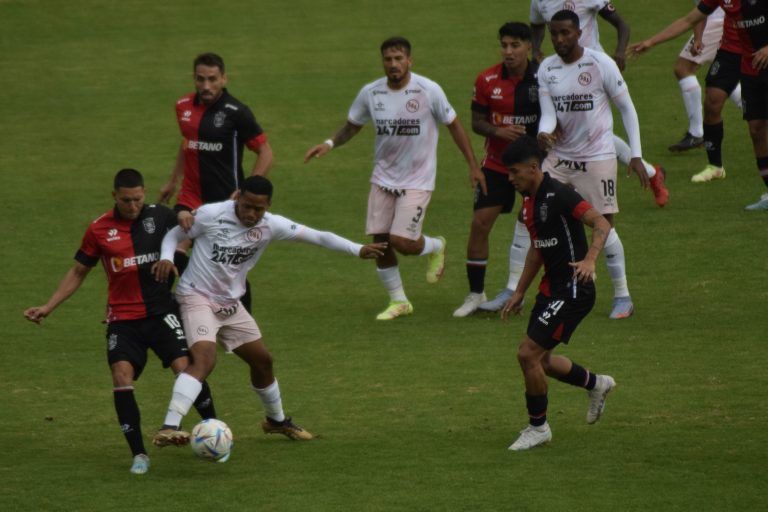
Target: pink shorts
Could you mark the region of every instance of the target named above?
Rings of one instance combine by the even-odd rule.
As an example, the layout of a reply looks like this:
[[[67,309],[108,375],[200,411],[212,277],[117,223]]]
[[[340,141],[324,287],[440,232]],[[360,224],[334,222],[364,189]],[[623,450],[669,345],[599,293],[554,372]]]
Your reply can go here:
[[[549,173],[551,177],[563,183],[570,185],[588,202],[602,215],[618,213],[617,186],[617,159],[581,162],[561,160],[554,156],[554,152],[550,152],[548,156],[542,163],[542,170]]]
[[[200,341],[208,341],[217,342],[223,346],[227,352],[231,352],[246,343],[261,340],[261,333],[254,319],[245,309],[239,300],[224,304],[218,304],[199,294],[191,294],[189,295],[177,295],[175,300],[179,303],[188,345],[191,346]]]
[[[410,189],[404,190],[390,190],[372,183],[369,195],[366,228],[366,235],[390,234],[417,241],[421,236],[426,210],[431,198],[431,191]]]

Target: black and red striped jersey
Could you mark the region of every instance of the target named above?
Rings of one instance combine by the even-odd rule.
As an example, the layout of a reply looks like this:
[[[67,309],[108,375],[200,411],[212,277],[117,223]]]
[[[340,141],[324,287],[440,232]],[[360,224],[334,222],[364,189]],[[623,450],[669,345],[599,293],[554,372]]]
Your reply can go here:
[[[741,44],[741,73],[752,76],[765,73],[755,68],[752,64],[753,52],[768,45],[768,3],[764,0],[701,0],[697,8],[707,16],[718,7],[722,8],[725,13],[724,32],[730,28],[738,33]]]
[[[244,179],[242,164],[244,147],[256,150],[267,141],[266,136],[249,108],[223,89],[221,97],[211,105],[201,103],[196,93],[189,94],[179,99],[176,104],[176,116],[183,139],[183,146],[185,166],[183,180],[177,201],[177,208],[194,210],[202,204],[227,200]]]
[[[93,268],[100,260],[107,275],[108,285],[107,322],[140,319],[173,311],[174,305],[170,289],[167,283],[158,283],[150,273],[151,266],[159,260],[162,240],[167,231],[176,225],[176,216],[173,211],[163,205],[145,205],[136,220],[121,218],[116,208],[107,212],[91,223],[74,258],[80,263]]]
[[[583,260],[588,250],[588,246],[583,225],[580,220],[583,214],[593,206],[582,198],[574,189],[551,178],[548,173],[544,173],[544,179],[534,197],[524,196],[522,210],[523,220],[531,236],[531,248],[542,255],[545,272],[539,286],[539,292],[548,297],[577,298],[587,294],[595,294],[595,288],[592,282],[586,283],[576,282],[573,269],[569,263]]]

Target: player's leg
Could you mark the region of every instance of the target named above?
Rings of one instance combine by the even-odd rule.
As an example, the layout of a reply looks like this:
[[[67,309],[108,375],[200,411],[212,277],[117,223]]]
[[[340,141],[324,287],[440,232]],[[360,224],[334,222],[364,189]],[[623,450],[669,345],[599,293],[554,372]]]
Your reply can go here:
[[[676,61],[674,67],[674,73],[678,81],[685,111],[689,122],[687,130],[682,139],[676,143],[669,146],[669,150],[674,152],[685,151],[700,147],[703,143],[702,89],[695,74],[701,65],[691,59],[689,49],[693,39],[690,39]]]
[[[759,174],[764,184],[768,187],[768,79],[758,76],[742,76],[742,91],[744,98],[744,119],[747,120]],[[764,192],[756,203],[748,205],[745,209],[753,211],[768,211],[768,192]]]
[[[642,163],[650,180],[650,187],[656,203],[660,207],[664,207],[668,202],[670,195],[665,182],[665,171],[661,165],[653,165],[642,158]],[[614,134],[614,144],[618,159],[623,165],[628,166],[631,159],[631,148],[625,141]]]
[[[466,273],[469,285],[469,293],[465,298],[462,304],[453,313],[453,317],[467,317],[476,311],[481,303],[485,303],[487,299],[484,292],[485,276],[489,252],[489,234],[496,220],[502,209],[500,205],[474,209],[467,245]],[[477,205],[477,196],[475,202]]]
[[[614,287],[614,295],[611,312],[608,318],[615,319],[622,319],[630,317],[634,311],[634,306],[628,288],[626,272],[626,262],[623,244],[614,226],[614,218],[613,214],[603,214],[611,225],[611,229],[605,243],[604,250],[608,272]]]

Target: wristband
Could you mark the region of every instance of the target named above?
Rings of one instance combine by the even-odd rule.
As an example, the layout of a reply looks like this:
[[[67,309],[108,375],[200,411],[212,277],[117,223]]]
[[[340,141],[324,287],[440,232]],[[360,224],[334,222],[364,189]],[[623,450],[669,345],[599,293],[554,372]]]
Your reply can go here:
[[[324,141],[324,144],[328,145],[330,150],[331,150],[334,148],[334,144],[333,139],[328,139]]]

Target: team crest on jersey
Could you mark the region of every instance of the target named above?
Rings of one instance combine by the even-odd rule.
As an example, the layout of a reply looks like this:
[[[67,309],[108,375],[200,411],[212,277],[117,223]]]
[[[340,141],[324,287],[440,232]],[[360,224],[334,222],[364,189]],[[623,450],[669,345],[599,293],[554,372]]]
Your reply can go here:
[[[143,219],[143,226],[145,231],[149,234],[154,234],[156,230],[156,226],[154,220],[154,218],[150,217]]]
[[[255,243],[259,242],[262,238],[262,233],[261,229],[257,228],[253,228],[246,232],[245,237],[248,241]]]
[[[562,9],[564,10],[575,11],[576,9],[575,3],[569,0],[564,2]]]
[[[410,99],[406,104],[406,108],[409,112],[414,113],[418,111],[420,107],[420,106],[419,102],[415,99]]]
[[[533,103],[538,101],[538,86],[533,85],[535,86],[530,86],[528,89],[528,97],[529,101]]]
[[[539,215],[541,222],[546,222],[548,215],[548,204],[543,202],[540,206],[539,211]]]
[[[583,85],[581,86],[586,86],[590,84],[592,80],[592,75],[588,72],[584,72],[579,75],[578,80],[579,84]]]
[[[220,111],[215,114],[214,118],[213,123],[216,128],[220,128],[224,125],[226,118],[226,112],[222,111]]]

